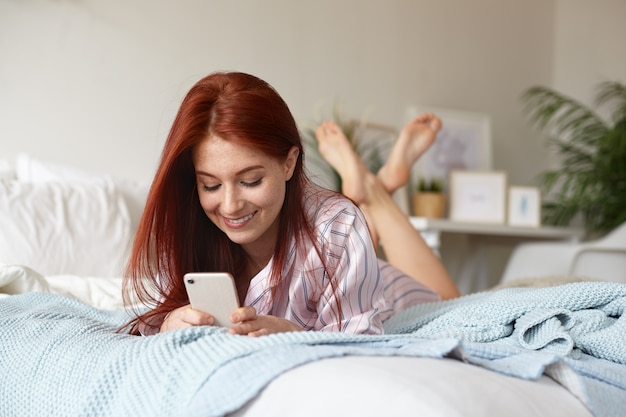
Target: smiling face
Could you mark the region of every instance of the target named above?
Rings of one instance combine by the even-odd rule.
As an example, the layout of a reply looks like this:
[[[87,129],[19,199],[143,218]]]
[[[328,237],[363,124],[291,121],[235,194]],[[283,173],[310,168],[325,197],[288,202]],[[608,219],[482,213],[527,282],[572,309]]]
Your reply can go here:
[[[298,153],[297,147],[292,148],[284,161],[278,160],[252,148],[224,140],[217,136],[210,136],[195,147],[193,153],[193,161],[195,169],[197,188],[201,206],[210,220],[234,242],[241,245],[249,256],[255,258],[264,257],[268,262],[274,250],[278,234],[278,217],[285,199],[286,183],[292,176]]]

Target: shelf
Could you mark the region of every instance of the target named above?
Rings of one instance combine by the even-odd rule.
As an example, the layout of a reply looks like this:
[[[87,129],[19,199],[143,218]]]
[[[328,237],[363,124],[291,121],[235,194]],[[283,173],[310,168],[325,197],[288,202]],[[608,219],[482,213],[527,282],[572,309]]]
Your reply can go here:
[[[531,239],[563,239],[577,241],[583,238],[584,232],[582,228],[544,226],[538,227],[527,227],[511,226],[503,224],[477,223],[457,222],[445,219],[435,219],[420,217],[410,217],[410,221],[414,228],[421,232],[438,232],[481,235],[500,236]]]

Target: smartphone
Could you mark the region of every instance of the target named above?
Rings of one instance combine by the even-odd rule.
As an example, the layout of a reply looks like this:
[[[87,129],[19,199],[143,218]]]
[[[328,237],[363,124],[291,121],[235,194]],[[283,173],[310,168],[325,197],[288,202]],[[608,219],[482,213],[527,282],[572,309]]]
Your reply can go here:
[[[239,307],[239,303],[235,283],[231,274],[227,273],[187,273],[184,277],[184,281],[189,300],[192,308],[198,310],[211,314],[215,319],[215,326],[230,327],[233,325],[228,317]]]

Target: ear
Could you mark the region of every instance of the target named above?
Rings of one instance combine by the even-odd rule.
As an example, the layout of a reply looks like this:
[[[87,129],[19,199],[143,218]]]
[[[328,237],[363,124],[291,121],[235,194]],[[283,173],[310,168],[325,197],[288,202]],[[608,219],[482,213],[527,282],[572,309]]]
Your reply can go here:
[[[289,151],[284,163],[285,175],[285,181],[290,180],[293,174],[298,159],[299,153],[299,149],[293,145]]]

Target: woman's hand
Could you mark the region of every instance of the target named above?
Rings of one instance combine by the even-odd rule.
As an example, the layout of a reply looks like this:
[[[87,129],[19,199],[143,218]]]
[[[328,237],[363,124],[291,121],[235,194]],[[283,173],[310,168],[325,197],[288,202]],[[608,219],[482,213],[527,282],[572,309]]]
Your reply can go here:
[[[205,325],[214,325],[214,317],[210,314],[197,310],[192,309],[190,305],[186,305],[173,310],[167,314],[160,328],[160,332],[177,329]]]
[[[231,322],[237,323],[227,331],[232,334],[245,335],[254,337],[284,332],[297,331],[301,331],[305,329],[286,319],[267,315],[263,316],[257,316],[255,307],[241,307],[234,312],[231,316]]]

